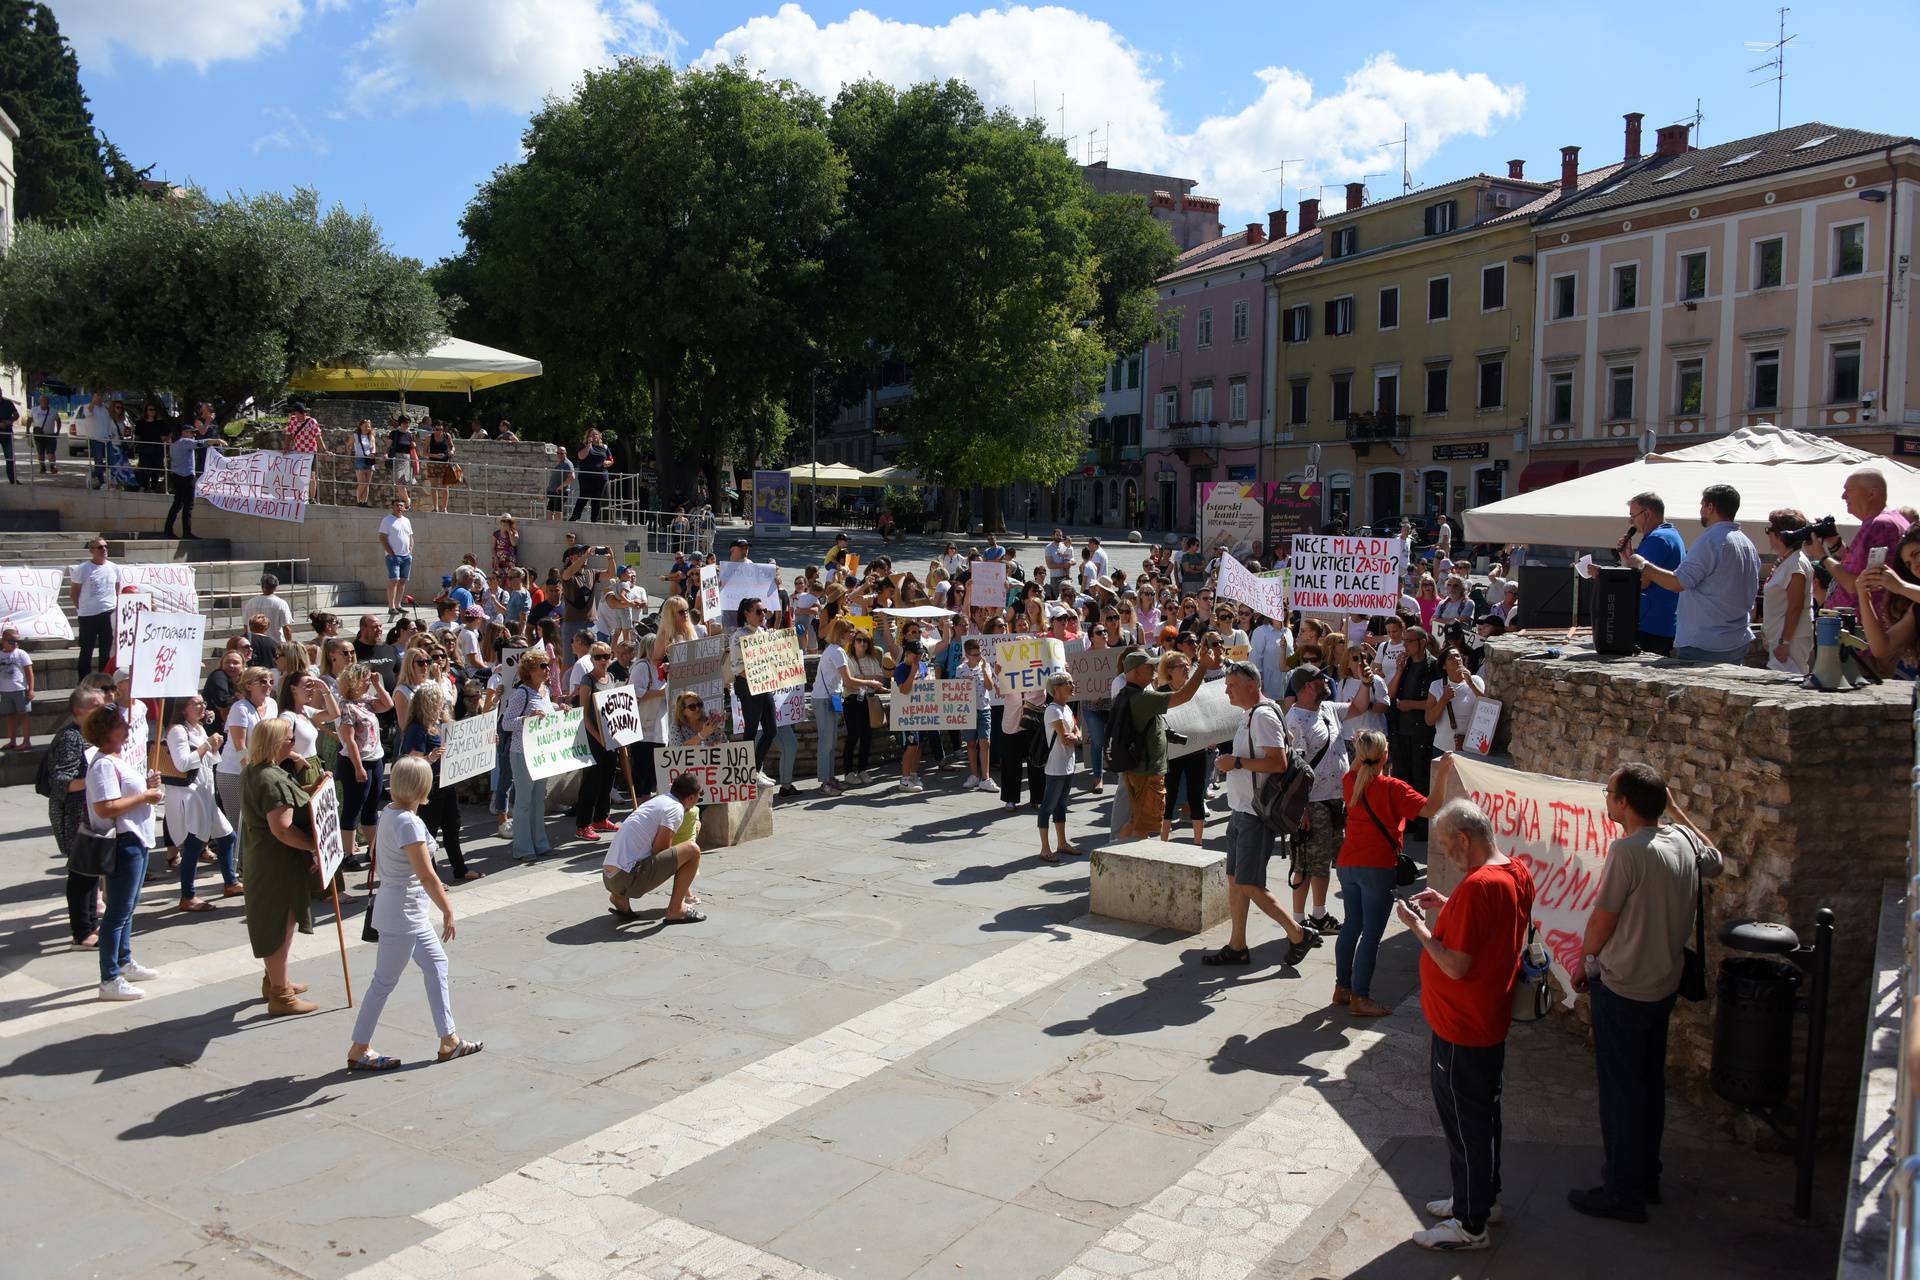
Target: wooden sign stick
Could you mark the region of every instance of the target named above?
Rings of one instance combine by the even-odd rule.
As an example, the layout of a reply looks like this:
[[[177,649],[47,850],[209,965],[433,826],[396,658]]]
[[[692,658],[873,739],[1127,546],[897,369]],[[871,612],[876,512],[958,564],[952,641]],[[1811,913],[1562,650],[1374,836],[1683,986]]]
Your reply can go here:
[[[345,988],[348,1008],[352,1008],[354,1003],[348,966],[338,887],[337,875],[331,885],[332,900],[335,914],[336,930],[339,945],[343,974],[343,984]],[[367,910],[373,909],[370,902]]]

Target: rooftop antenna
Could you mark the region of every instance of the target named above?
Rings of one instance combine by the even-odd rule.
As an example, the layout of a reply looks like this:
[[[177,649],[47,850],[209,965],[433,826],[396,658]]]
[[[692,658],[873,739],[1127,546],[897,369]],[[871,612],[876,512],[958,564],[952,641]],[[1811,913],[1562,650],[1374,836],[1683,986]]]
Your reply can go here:
[[[1403,194],[1409,193],[1414,189],[1408,164],[1409,129],[1403,121],[1403,130],[1400,139],[1391,139],[1379,145],[1384,149],[1390,149],[1395,146],[1399,147],[1402,153],[1400,166],[1403,180]]]
[[[1690,131],[1689,140],[1691,145],[1696,148],[1701,147],[1701,127],[1705,118],[1701,106],[1701,100],[1696,98],[1695,111],[1689,116],[1683,117],[1674,123],[1690,123]]]
[[[1750,51],[1771,53],[1773,57],[1749,70],[1755,72],[1771,70],[1772,74],[1755,83],[1752,87],[1759,87],[1770,80],[1776,85],[1776,132],[1783,127],[1783,106],[1784,58],[1787,44],[1796,37],[1785,32],[1786,18],[1791,9],[1783,6],[1777,10],[1779,23],[1777,39],[1771,43],[1751,41],[1745,42],[1745,47]]]
[[[1306,162],[1304,158],[1294,158],[1292,159],[1283,159],[1278,166],[1261,170],[1262,173],[1272,173],[1277,171],[1280,175],[1279,184],[1284,199],[1285,183],[1285,175],[1286,167],[1290,164],[1301,164]]]
[[[1380,174],[1363,174],[1361,180],[1363,187],[1363,194],[1362,201],[1363,205],[1368,202],[1368,198],[1370,195],[1370,179],[1377,176],[1382,177],[1389,175],[1382,173]]]

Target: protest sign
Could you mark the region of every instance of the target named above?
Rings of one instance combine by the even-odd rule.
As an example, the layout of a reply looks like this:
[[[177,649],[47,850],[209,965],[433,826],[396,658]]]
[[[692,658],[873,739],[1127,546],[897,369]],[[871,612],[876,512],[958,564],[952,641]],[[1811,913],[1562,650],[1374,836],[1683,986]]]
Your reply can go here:
[[[1063,642],[1051,637],[1019,637],[998,646],[997,652],[1000,669],[996,677],[996,685],[1003,694],[1016,695],[1043,689],[1046,673],[1067,670],[1067,658]]]
[[[803,685],[781,691],[774,695],[776,727],[800,724],[809,718],[809,708],[808,689]]]
[[[201,657],[206,618],[198,613],[168,613],[142,611],[136,615],[136,638],[131,652],[132,696],[136,698],[189,697],[200,689]]]
[[[1224,679],[1204,682],[1190,700],[1166,712],[1166,724],[1170,735],[1168,754],[1171,760],[1226,741],[1247,719],[1247,712],[1233,706],[1228,698]],[[1176,733],[1185,735],[1185,743],[1173,743],[1171,736]]]
[[[1465,750],[1484,756],[1491,754],[1500,714],[1503,706],[1501,701],[1482,696],[1477,701],[1474,716],[1466,735]]]
[[[871,638],[873,634],[875,625],[875,618],[871,615],[842,614],[841,616],[853,630],[860,632]]]
[[[1293,578],[1292,607],[1305,613],[1328,614],[1390,615],[1396,610],[1401,594],[1400,579],[1403,568],[1403,548],[1398,538],[1318,535],[1298,535],[1293,538],[1290,566]]]
[[[904,607],[878,608],[874,610],[875,614],[902,620],[935,620],[946,617],[956,616],[957,611],[932,605],[917,605]]]
[[[680,693],[690,691],[699,693],[703,699],[718,699],[723,688],[727,648],[725,636],[707,636],[690,641],[677,642],[671,646],[668,668],[667,693],[670,705],[677,700]]]
[[[17,628],[23,640],[59,639],[72,641],[74,633],[60,604],[64,575],[60,570],[7,566],[0,566],[0,627]]]
[[[754,471],[752,477],[753,508],[752,519],[756,534],[787,533],[791,523],[792,479],[785,471]]]
[[[740,633],[739,640],[740,669],[750,694],[768,693],[805,684],[805,662],[794,633],[786,630]]]
[[[1245,662],[1250,660],[1250,644],[1227,645],[1224,651],[1227,662]]]
[[[718,565],[702,565],[699,571],[699,595],[703,619],[717,619],[723,611]]]
[[[587,742],[584,726],[584,710],[576,707],[565,712],[545,715],[538,720],[527,720],[522,727],[523,749],[529,778],[535,780],[571,772],[592,764],[593,757]]]
[[[897,690],[891,695],[889,729],[900,732],[958,730],[972,729],[976,724],[978,709],[975,704],[975,686],[972,680],[917,679],[904,695]]]
[[[228,456],[215,447],[205,450],[205,470],[196,483],[195,498],[222,510],[301,523],[305,518],[314,454],[260,450]]]
[[[440,763],[440,784],[444,787],[491,771],[495,762],[498,710],[461,719],[442,726],[440,735],[443,753]]]
[[[151,597],[143,591],[122,592],[115,599],[114,646],[113,655],[116,669],[130,665],[133,659],[139,618],[154,608]]]
[[[1115,676],[1119,674],[1119,665],[1124,649],[1111,646],[1098,649],[1089,648],[1085,640],[1075,640],[1066,645],[1067,670],[1075,680],[1076,700],[1105,705],[1109,699],[1109,690]]]
[[[197,613],[200,609],[194,565],[188,564],[136,564],[120,566],[121,587],[136,587],[151,599],[153,608],[157,611],[171,613]]]
[[[311,794],[311,813],[316,852],[318,857],[320,885],[324,886],[331,882],[344,858],[339,801],[337,788],[330,781]]]
[[[1284,577],[1256,576],[1229,553],[1221,558],[1216,595],[1246,605],[1256,613],[1270,619],[1285,619],[1289,610],[1288,585]]]
[[[978,605],[992,604],[998,606],[1004,606],[1007,590],[1007,572],[1005,562],[980,560],[970,564],[971,582],[970,599]]]
[[[753,801],[758,798],[753,744],[748,741],[704,746],[660,747],[655,749],[656,780],[663,794],[668,792],[674,779],[683,774],[693,774],[702,784],[701,804]]]
[[[776,595],[775,578],[778,566],[771,563],[762,564],[749,561],[723,561],[717,565],[720,582],[720,608],[724,611],[736,611],[742,599],[752,598],[768,601]]]
[[[596,709],[599,713],[607,741],[613,745],[623,747],[642,740],[643,730],[638,708],[638,698],[631,683],[599,691],[595,696]]]

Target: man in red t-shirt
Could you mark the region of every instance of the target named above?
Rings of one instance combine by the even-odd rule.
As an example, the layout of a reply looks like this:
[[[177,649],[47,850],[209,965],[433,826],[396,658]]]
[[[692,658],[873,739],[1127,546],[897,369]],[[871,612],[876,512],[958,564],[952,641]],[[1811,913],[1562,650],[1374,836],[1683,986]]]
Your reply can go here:
[[[1491,822],[1470,800],[1455,800],[1443,806],[1432,819],[1428,861],[1446,860],[1465,874],[1450,898],[1430,888],[1399,905],[1399,916],[1422,944],[1420,967],[1423,1011],[1431,1029],[1430,1083],[1449,1148],[1453,1196],[1428,1202],[1427,1210],[1443,1221],[1412,1238],[1421,1247],[1445,1251],[1487,1248],[1489,1223],[1496,1214],[1500,1187],[1501,1109],[1505,1041],[1511,1018],[1512,991],[1534,901],[1534,885],[1527,869],[1495,849]],[[1418,909],[1439,909],[1431,930]]]

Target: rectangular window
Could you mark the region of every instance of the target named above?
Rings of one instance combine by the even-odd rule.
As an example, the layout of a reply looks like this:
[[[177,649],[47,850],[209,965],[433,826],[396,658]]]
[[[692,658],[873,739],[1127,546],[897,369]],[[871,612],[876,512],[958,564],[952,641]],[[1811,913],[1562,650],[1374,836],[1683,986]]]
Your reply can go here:
[[[1859,401],[1861,396],[1861,342],[1837,343],[1830,348],[1829,361],[1829,401],[1833,403],[1850,403]]]
[[[1676,413],[1682,415],[1697,415],[1703,411],[1704,360],[1700,358],[1679,360],[1676,364]]]
[[[1447,365],[1430,366],[1426,371],[1425,404],[1425,412],[1429,414],[1445,414],[1448,410],[1449,382],[1449,369]]]
[[[1127,359],[1126,366],[1125,389],[1129,390],[1138,389],[1140,385],[1142,362],[1142,355],[1136,354]]]
[[[1400,291],[1398,286],[1383,288],[1379,291],[1379,329],[1391,330],[1399,327],[1399,313]]]
[[[1834,227],[1833,232],[1833,258],[1831,274],[1835,278],[1862,274],[1866,265],[1866,227],[1863,222]]]
[[[1398,414],[1398,375],[1376,375],[1375,388],[1375,412],[1383,417],[1391,417]]]
[[[1496,357],[1482,360],[1479,365],[1479,378],[1477,407],[1481,409],[1498,409],[1504,404],[1504,358]]]
[[[1213,335],[1213,317],[1211,308],[1201,308],[1197,314],[1196,331],[1196,349],[1207,349],[1211,347]]]
[[[1353,297],[1348,296],[1330,300],[1326,304],[1326,331],[1331,337],[1351,334],[1353,330]]]
[[[1338,258],[1349,256],[1357,252],[1357,227],[1347,226],[1335,229],[1332,239],[1331,257]]]
[[[1249,303],[1245,301],[1238,301],[1233,304],[1232,313],[1232,341],[1239,342],[1247,340],[1249,333],[1250,316]]]
[[[1681,254],[1679,271],[1680,281],[1680,297],[1682,301],[1698,300],[1706,296],[1708,289],[1708,253],[1704,250]]]
[[[1178,418],[1178,390],[1168,388],[1162,391],[1160,396],[1159,425],[1163,430],[1169,428]]]
[[[1229,421],[1239,423],[1247,421],[1247,387],[1244,380],[1234,380],[1229,383]]]
[[[1503,309],[1506,305],[1506,265],[1502,263],[1487,266],[1482,269],[1481,278],[1482,297],[1481,306],[1483,311],[1494,311]]]
[[[1608,419],[1614,421],[1631,421],[1635,415],[1635,370],[1631,367],[1617,367],[1609,370],[1609,382]]]
[[[1170,355],[1178,354],[1180,350],[1180,331],[1181,317],[1180,312],[1167,316],[1165,336],[1165,352]]]
[[[1350,375],[1341,374],[1332,376],[1331,407],[1333,421],[1343,422],[1349,419],[1351,410],[1350,398],[1351,388]]]
[[[1551,281],[1552,305],[1552,316],[1556,321],[1574,317],[1576,304],[1576,276],[1572,274],[1554,276]]]
[[[1441,276],[1428,281],[1428,321],[1446,320],[1450,313],[1450,276]]]
[[[1451,200],[1428,206],[1425,210],[1425,234],[1430,235],[1442,234],[1455,228],[1456,203]]]
[[[1298,304],[1288,308],[1283,315],[1282,340],[1286,342],[1305,342],[1310,336],[1310,307],[1305,304]]]
[[[1613,287],[1612,292],[1612,309],[1616,311],[1633,310],[1638,304],[1638,263],[1625,263],[1614,266],[1612,274]]]
[[[1192,421],[1202,424],[1213,419],[1213,388],[1209,386],[1199,386],[1192,389],[1191,393]]]
[[[1289,411],[1288,422],[1290,426],[1301,426],[1307,424],[1309,409],[1309,383],[1303,379],[1289,383]]]
[[[1785,237],[1775,237],[1755,242],[1755,257],[1753,289],[1780,287],[1784,283]]]
[[[1778,409],[1779,395],[1780,360],[1778,350],[1756,351],[1750,357],[1750,385],[1749,408],[1756,410]]]
[[[1548,421],[1554,425],[1567,425],[1572,423],[1574,399],[1572,372],[1550,374],[1548,393]]]

